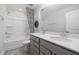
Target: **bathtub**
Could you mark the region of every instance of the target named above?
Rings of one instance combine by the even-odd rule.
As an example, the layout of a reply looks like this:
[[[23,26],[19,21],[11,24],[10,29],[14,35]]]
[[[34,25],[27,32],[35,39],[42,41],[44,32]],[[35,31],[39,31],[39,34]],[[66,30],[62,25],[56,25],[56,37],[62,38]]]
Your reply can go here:
[[[4,41],[4,51],[9,51],[7,50],[15,49],[21,47],[25,44],[30,43],[30,42],[29,38],[31,37],[24,38],[18,37],[20,38],[14,38],[7,41],[8,40]],[[14,40],[13,41],[13,39],[14,39]],[[17,41],[17,39],[18,39],[18,40]]]

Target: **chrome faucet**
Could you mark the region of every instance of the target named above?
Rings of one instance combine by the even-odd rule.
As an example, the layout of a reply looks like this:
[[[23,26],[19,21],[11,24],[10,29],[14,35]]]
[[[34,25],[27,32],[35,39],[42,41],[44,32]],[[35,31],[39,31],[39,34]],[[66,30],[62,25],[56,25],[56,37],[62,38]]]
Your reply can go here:
[[[41,26],[42,31],[41,29],[42,33],[45,33],[46,32],[44,28],[42,27]]]
[[[60,36],[65,37],[67,37],[67,35],[69,32],[70,31],[67,31],[60,33]]]

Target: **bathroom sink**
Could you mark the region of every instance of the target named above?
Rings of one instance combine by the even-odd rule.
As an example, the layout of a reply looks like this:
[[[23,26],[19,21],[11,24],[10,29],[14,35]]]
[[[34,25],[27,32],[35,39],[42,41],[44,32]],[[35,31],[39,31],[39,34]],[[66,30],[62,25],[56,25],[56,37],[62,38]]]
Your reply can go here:
[[[49,37],[53,40],[63,42],[71,42],[73,40],[63,37]]]
[[[60,37],[60,35],[53,34],[41,33],[39,34],[51,37]]]
[[[71,42],[72,40],[68,38],[55,34],[53,34],[41,33],[41,35],[43,35],[47,36],[51,39],[56,41],[65,42]]]

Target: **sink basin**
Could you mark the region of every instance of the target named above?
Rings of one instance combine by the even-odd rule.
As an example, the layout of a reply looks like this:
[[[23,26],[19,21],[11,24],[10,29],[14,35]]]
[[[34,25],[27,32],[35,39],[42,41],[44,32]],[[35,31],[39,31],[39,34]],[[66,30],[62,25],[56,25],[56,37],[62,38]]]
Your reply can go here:
[[[51,39],[56,41],[65,42],[71,42],[72,40],[68,38],[64,37],[61,36],[56,34],[57,35],[53,34],[41,33],[41,35],[43,35],[47,36]]]
[[[41,35],[43,35],[51,37],[60,37],[60,35],[50,34],[45,33],[41,33]]]
[[[63,37],[51,37],[52,40],[63,42],[71,42],[73,40]]]

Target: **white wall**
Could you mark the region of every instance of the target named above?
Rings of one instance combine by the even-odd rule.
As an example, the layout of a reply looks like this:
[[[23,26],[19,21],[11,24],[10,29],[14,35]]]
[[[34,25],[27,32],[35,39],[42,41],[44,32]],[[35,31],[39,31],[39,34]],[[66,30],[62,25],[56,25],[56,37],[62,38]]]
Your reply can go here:
[[[61,7],[61,5],[59,9],[59,7],[57,8],[53,8],[52,4],[51,7],[48,7],[41,12],[42,14],[42,20],[44,23],[44,27],[46,31],[58,31],[56,32],[66,31],[66,27],[65,24],[66,26],[65,20],[66,22],[66,13],[73,10],[78,9],[79,9],[79,5],[74,5],[76,4],[72,5],[69,5]],[[56,7],[55,5],[54,7]]]
[[[24,12],[22,13],[26,14],[26,6],[28,5],[24,4],[6,4],[7,12],[11,13],[9,12],[19,11]],[[21,10],[20,11],[20,9],[21,9]]]

